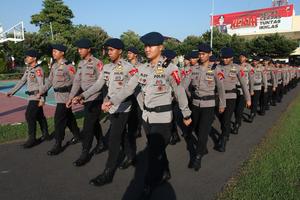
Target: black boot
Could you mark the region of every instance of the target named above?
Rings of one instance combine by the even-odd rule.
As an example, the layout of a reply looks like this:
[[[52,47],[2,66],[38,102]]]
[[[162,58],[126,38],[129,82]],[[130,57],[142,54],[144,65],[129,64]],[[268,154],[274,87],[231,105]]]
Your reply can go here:
[[[251,122],[252,123],[254,119],[255,115],[255,113],[251,113],[249,118],[249,122]]]
[[[126,157],[120,165],[119,168],[122,169],[126,169],[132,165],[134,166],[135,164],[135,159],[133,159]]]
[[[171,145],[175,145],[176,143],[180,142],[180,137],[177,131],[174,131],[171,136],[169,144]]]
[[[60,141],[56,141],[52,149],[46,153],[50,156],[57,155],[62,152],[62,144],[61,146],[62,142]]]
[[[192,157],[191,157],[188,164],[188,168],[191,169],[193,168],[194,159],[196,158]]]
[[[226,148],[225,150],[227,140],[225,136],[221,136],[219,142],[218,147],[218,151],[221,152],[225,152]]]
[[[238,131],[241,125],[238,123],[234,123],[233,129],[232,129],[231,133],[237,135],[238,133]]]
[[[112,182],[115,170],[114,170],[111,168],[106,168],[103,173],[98,176],[95,178],[89,181],[91,182],[88,182],[92,185],[97,186],[102,186],[106,184],[108,184]]]
[[[80,159],[78,159],[75,161],[73,163],[74,166],[79,167],[84,165],[90,161],[91,157],[91,155],[90,155],[88,150],[84,149],[83,149],[81,154],[79,158]]]
[[[193,163],[193,167],[195,171],[199,171],[200,167],[201,169],[201,165],[202,155],[201,154],[197,154],[195,158]]]
[[[40,137],[41,142],[45,141],[46,140],[51,140],[51,138],[48,131],[48,125],[46,119],[44,121],[43,119],[40,123],[42,134],[41,139]]]
[[[169,167],[165,167],[167,168],[164,170],[161,182],[162,183],[166,182],[171,179],[171,175]]]
[[[99,139],[99,140],[96,146],[92,151],[93,154],[99,154],[105,151],[106,149],[107,151],[107,148],[105,144],[103,139]]]
[[[35,138],[35,137],[30,135],[26,142],[23,144],[23,148],[27,149],[25,148],[31,148],[36,145],[38,144],[38,142]]]
[[[78,137],[74,137],[68,142],[71,146],[72,145],[76,144],[80,142],[80,139]]]

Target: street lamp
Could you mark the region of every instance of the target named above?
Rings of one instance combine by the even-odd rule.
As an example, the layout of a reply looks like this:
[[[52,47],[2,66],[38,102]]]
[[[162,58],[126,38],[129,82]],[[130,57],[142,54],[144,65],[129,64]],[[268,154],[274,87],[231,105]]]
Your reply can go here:
[[[210,45],[212,49],[213,47],[213,29],[214,19],[213,21],[214,15],[214,0],[212,0],[212,5],[211,20],[211,30]]]

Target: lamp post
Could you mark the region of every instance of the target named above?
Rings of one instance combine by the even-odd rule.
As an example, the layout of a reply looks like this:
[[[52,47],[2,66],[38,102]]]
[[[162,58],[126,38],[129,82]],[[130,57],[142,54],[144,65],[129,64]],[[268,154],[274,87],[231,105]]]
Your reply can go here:
[[[212,0],[212,5],[211,20],[211,30],[210,45],[212,49],[213,47],[213,29],[214,19],[213,21],[214,15],[214,0]]]

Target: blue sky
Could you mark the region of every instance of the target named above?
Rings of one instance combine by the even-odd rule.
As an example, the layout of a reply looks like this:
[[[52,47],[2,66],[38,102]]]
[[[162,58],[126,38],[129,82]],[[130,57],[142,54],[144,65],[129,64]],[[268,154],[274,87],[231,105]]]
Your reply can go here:
[[[128,30],[132,30],[141,35],[151,31],[158,31],[165,35],[177,38],[181,41],[189,35],[199,35],[209,29],[209,17],[212,7],[212,0],[149,0],[109,0],[64,0],[65,4],[71,8],[74,14],[73,23],[78,24],[96,25],[102,27],[111,37],[118,37],[124,32]],[[31,15],[39,12],[42,8],[42,0],[9,0],[2,4],[0,8],[0,23],[7,29],[23,19],[27,31],[35,31],[39,30],[35,26],[30,24]],[[243,11],[271,7],[272,0],[215,0],[215,14],[220,14],[232,12]],[[300,15],[300,0],[288,0],[295,5],[296,15]]]

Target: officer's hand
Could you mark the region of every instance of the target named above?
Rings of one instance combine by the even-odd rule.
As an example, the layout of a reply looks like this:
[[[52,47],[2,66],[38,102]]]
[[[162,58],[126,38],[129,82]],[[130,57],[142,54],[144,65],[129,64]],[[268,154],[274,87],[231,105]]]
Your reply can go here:
[[[248,109],[249,108],[251,107],[251,101],[249,100],[250,101],[246,101],[246,105]]]
[[[81,97],[79,96],[77,96],[72,99],[72,103],[76,105],[76,104],[80,103],[81,99]]]
[[[8,92],[6,94],[7,97],[12,97],[12,93]]]
[[[71,99],[67,101],[66,106],[67,108],[71,108],[72,106],[72,99]]]
[[[225,110],[225,108],[219,108],[219,113],[223,113]]]
[[[105,102],[104,101],[101,107],[104,112],[108,112],[109,110],[112,106],[112,102],[108,101]]]
[[[183,121],[185,125],[185,126],[189,126],[192,122],[192,119],[190,118],[186,119],[183,120]]]
[[[41,100],[40,100],[38,104],[38,107],[41,107],[45,105],[45,102]]]
[[[255,95],[254,94],[254,92],[251,92],[251,96]]]
[[[273,86],[273,92],[277,91],[276,90],[275,86],[274,88]]]

